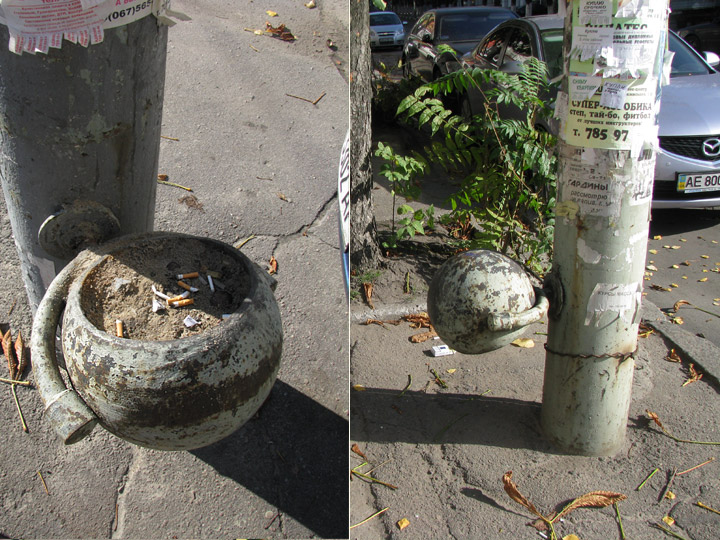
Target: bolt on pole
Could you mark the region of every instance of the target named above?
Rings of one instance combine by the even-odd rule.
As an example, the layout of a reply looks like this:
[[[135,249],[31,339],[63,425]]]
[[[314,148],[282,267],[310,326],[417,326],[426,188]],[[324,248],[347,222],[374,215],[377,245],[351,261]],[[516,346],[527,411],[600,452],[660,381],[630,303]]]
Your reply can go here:
[[[566,453],[597,456],[615,454],[624,444],[631,393],[650,216],[661,80],[669,59],[666,51],[668,0],[575,0],[567,5],[564,40],[564,76],[555,111],[560,122],[558,186],[553,268],[548,281],[558,303],[550,309],[541,419],[542,429],[553,444]]]
[[[105,30],[103,42],[84,47],[65,41],[60,49],[50,49],[47,54],[16,54],[8,50],[8,27],[0,25],[0,159],[0,178],[20,260],[22,276],[34,314],[52,278],[84,247],[123,234],[152,231],[153,226],[164,87],[168,26],[160,25],[154,16],[147,16],[127,25]]]

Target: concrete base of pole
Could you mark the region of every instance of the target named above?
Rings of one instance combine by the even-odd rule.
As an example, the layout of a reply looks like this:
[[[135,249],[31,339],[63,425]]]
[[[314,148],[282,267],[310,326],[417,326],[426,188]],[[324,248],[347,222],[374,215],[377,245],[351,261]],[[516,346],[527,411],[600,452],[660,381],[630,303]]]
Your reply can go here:
[[[74,255],[55,257],[42,248],[38,240],[40,228],[47,218],[70,207],[92,208],[95,216],[99,207],[109,210],[109,221],[120,225],[96,231],[91,222],[88,231],[68,230],[69,242],[80,251],[85,237],[105,239],[101,230],[112,230],[113,235],[151,231],[153,225],[167,46],[167,27],[160,27],[152,15],[128,25],[105,31],[104,42],[86,48],[64,41],[61,49],[51,49],[48,54],[17,55],[7,50],[8,29],[0,24],[0,178],[21,262],[23,278],[34,313],[51,280]]]

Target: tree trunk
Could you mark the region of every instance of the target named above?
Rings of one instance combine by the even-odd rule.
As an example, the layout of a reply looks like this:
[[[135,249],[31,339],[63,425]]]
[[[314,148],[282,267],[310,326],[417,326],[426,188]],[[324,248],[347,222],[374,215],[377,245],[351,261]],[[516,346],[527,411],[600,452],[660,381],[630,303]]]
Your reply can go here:
[[[371,100],[372,96],[371,77],[371,55],[369,41],[369,9],[368,0],[351,0],[351,50],[350,65],[351,77],[350,90],[351,112],[351,214],[350,254],[351,268],[364,270],[377,267],[380,254],[373,208],[372,194],[373,182],[371,162]]]

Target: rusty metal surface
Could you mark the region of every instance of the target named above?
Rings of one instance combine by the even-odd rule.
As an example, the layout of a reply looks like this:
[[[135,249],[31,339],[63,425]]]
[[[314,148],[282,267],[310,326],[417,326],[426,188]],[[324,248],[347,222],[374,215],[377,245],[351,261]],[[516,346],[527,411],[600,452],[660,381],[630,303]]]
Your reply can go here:
[[[502,347],[523,333],[525,328],[513,328],[496,331],[491,330],[488,324],[489,313],[519,314],[530,310],[535,304],[535,293],[528,277],[520,265],[498,253],[485,250],[477,250],[462,253],[446,261],[434,278],[428,293],[428,314],[439,336],[452,348],[467,354],[477,354]]]
[[[74,389],[98,417],[101,425],[114,434],[138,445],[165,450],[187,450],[212,444],[236,430],[254,414],[268,395],[279,370],[282,350],[282,328],[279,310],[268,281],[257,266],[241,253],[216,241],[172,233],[151,233],[126,238],[94,251],[95,259],[70,283],[63,323],[62,341],[66,364]],[[103,261],[105,254],[152,239],[177,240],[178,237],[192,238],[227,248],[246,269],[251,281],[247,297],[238,310],[222,323],[198,335],[169,341],[144,341],[118,338],[95,327],[83,313],[80,298],[84,283],[90,273]],[[63,417],[54,419],[56,430],[64,430]]]

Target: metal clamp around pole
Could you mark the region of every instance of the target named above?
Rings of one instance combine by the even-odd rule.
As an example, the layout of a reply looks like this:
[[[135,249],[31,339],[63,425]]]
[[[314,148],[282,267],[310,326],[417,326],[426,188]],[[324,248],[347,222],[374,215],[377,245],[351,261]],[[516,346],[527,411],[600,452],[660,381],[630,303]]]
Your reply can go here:
[[[549,302],[544,290],[536,287],[534,287],[536,298],[536,302],[534,306],[528,310],[517,314],[513,313],[503,312],[490,313],[488,316],[488,326],[491,331],[496,332],[512,330],[520,328],[539,321],[545,316],[549,308]]]
[[[84,252],[78,256],[56,276],[39,305],[33,322],[31,348],[33,371],[35,382],[45,406],[44,414],[65,444],[72,444],[79,441],[91,432],[99,419],[73,389],[67,388],[62,378],[57,364],[55,342],[57,329],[70,286],[83,262],[96,254],[89,252]]]

